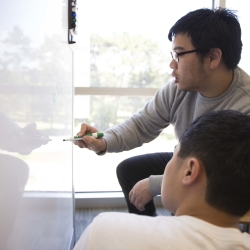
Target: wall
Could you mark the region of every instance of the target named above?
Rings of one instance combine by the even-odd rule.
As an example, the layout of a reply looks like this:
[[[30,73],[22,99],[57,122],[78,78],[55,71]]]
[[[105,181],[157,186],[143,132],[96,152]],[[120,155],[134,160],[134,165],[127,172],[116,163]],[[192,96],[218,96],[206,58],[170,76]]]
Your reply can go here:
[[[73,205],[72,182],[72,142],[63,142],[63,138],[72,136],[72,52],[67,42],[68,37],[67,24],[67,0],[40,0],[27,1],[10,0],[0,2],[0,14],[1,18],[0,27],[0,250],[44,250],[69,249],[73,238]]]

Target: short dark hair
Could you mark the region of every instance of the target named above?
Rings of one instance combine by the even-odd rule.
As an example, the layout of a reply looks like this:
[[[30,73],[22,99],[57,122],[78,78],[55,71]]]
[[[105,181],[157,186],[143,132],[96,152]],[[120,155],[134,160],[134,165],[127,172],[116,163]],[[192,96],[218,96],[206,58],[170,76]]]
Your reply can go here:
[[[207,178],[206,201],[210,205],[235,216],[243,216],[250,208],[250,117],[239,112],[231,110],[226,110],[222,111],[216,111],[210,112],[196,119],[186,131],[180,141],[180,150],[178,154],[179,158],[196,157],[201,161],[204,166]]]
[[[203,8],[190,12],[178,20],[172,27],[169,31],[168,38],[171,41],[176,34],[187,34],[191,39],[192,44],[196,49],[200,50],[201,59],[203,59],[210,50],[214,48],[219,48],[222,52],[222,57],[224,62],[228,69],[235,69],[237,66],[241,58],[242,47],[241,34],[241,28],[237,17],[235,14],[236,11],[230,10],[224,8],[212,9]]]

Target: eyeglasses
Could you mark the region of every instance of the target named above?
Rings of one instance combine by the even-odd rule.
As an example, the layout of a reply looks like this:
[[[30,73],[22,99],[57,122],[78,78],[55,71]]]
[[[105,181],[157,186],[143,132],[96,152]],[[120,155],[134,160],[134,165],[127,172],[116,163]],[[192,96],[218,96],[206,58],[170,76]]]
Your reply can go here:
[[[170,53],[173,59],[177,62],[179,61],[179,56],[180,56],[191,53],[197,52],[200,50],[189,50],[191,51],[186,51],[178,53],[175,51],[171,51]]]

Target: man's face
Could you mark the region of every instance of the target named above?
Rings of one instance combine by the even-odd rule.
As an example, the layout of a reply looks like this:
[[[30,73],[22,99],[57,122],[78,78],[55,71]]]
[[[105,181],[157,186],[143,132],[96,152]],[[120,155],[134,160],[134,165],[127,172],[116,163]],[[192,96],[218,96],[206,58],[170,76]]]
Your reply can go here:
[[[161,190],[161,197],[164,207],[173,213],[175,213],[177,206],[178,208],[178,203],[180,191],[181,176],[181,172],[180,172],[183,161],[182,159],[177,156],[177,155],[179,151],[180,145],[178,144],[175,148],[173,157],[172,158],[168,163],[166,166],[163,177],[162,185]]]
[[[187,91],[201,91],[206,85],[207,80],[208,82],[208,77],[206,73],[205,67],[206,59],[203,64],[202,64],[196,52],[191,53],[179,56],[179,60],[177,63],[174,59],[170,62],[170,66],[173,70],[172,75],[175,79],[175,82],[180,90]],[[174,38],[172,45],[172,49],[178,53],[193,50],[195,50],[194,46],[192,45],[190,37],[184,34],[177,34]]]

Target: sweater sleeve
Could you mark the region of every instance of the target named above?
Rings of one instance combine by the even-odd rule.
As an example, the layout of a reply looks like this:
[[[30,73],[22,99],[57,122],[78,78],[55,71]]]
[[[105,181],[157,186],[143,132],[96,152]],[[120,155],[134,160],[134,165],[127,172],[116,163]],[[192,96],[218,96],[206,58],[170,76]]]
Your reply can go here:
[[[161,175],[151,175],[149,178],[149,191],[150,193],[153,197],[161,194],[161,188],[162,180],[163,176]]]
[[[171,97],[171,91],[170,82],[158,90],[154,98],[144,106],[144,108],[139,112],[123,122],[105,131],[105,135],[104,138],[107,144],[107,148],[106,152],[118,152],[127,151],[140,146],[153,140],[158,137],[162,130],[167,127],[170,123]]]

